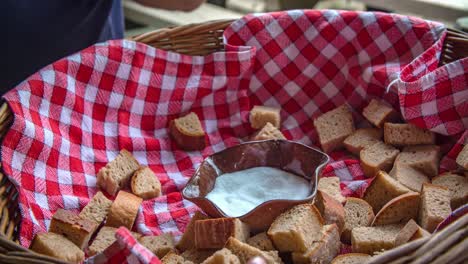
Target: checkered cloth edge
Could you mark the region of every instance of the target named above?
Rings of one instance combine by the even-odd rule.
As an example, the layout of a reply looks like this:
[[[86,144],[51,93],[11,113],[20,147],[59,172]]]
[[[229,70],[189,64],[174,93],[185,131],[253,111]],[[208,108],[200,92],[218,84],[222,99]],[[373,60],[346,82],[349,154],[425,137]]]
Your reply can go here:
[[[446,31],[441,24],[404,16],[365,12],[296,10],[285,12],[249,15],[233,23],[225,32],[226,51],[204,56],[188,56],[160,50],[135,42],[120,40],[98,44],[49,65],[30,77],[4,96],[15,115],[15,120],[2,145],[2,165],[6,174],[19,190],[19,206],[23,218],[20,228],[20,243],[28,247],[35,233],[47,230],[53,213],[60,207],[77,212],[82,209],[96,192],[96,172],[124,148],[131,151],[139,162],[150,167],[162,182],[163,196],[143,202],[134,229],[146,235],[170,232],[177,236],[182,233],[196,207],[182,198],[180,191],[204,157],[240,142],[253,131],[248,122],[248,112],[254,104],[282,107],[282,130],[286,137],[307,144],[318,144],[311,119],[343,103],[349,104],[354,110],[355,123],[360,126],[367,125],[359,113],[371,98],[381,98],[392,104],[408,121],[446,136],[447,142],[456,142],[467,126],[467,90],[460,89],[467,86],[468,58],[436,68]],[[168,136],[167,125],[170,120],[190,111],[197,113],[208,135],[208,146],[201,152],[187,152],[180,150]],[[324,170],[324,176],[340,176],[343,195],[360,197],[370,180],[364,178],[357,159],[342,151],[330,154],[333,160]],[[452,170],[457,165],[450,162],[460,149],[460,140],[443,159],[441,169]],[[123,252],[135,260],[140,247],[133,247],[130,239]]]

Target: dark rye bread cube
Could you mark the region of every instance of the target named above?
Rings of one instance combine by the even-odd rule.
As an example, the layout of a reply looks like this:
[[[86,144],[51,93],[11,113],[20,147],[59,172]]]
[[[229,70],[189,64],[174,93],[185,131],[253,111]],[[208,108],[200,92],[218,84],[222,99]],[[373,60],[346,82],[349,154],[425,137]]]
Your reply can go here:
[[[96,229],[97,229],[98,225],[96,222],[86,219],[81,218],[80,216],[70,211],[62,209],[58,209],[53,216],[50,224],[49,231],[55,233],[60,234],[64,236],[76,245],[81,249],[83,249],[87,246],[90,239]]]
[[[355,131],[355,128],[351,111],[347,105],[343,105],[323,114],[314,120],[314,125],[318,134],[319,140],[323,151],[328,153],[332,151],[343,147],[343,141],[350,135]]]
[[[371,123],[377,127],[381,127],[386,122],[394,122],[399,120],[399,114],[388,104],[380,100],[372,99],[368,105],[368,106],[364,108],[362,113],[365,118]]]
[[[360,153],[361,166],[365,175],[368,177],[374,177],[378,171],[383,171],[388,172],[392,167],[395,159],[400,151],[392,146],[386,144],[382,142],[378,142],[368,147],[364,148]]]
[[[425,144],[435,144],[435,134],[428,130],[422,129],[412,124],[384,123],[384,139],[385,143],[396,146],[420,145]]]

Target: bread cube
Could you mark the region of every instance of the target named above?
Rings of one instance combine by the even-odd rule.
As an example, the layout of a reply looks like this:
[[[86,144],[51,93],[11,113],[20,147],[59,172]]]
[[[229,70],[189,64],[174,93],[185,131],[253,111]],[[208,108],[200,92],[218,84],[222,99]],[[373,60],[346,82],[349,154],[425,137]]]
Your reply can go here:
[[[241,263],[246,263],[252,258],[257,257],[261,257],[265,260],[267,264],[279,264],[277,263],[283,264],[282,260],[278,257],[277,251],[272,251],[266,252],[242,242],[237,239],[233,237],[230,237],[227,242],[225,247],[231,251],[235,255],[238,257]]]
[[[142,202],[142,199],[130,193],[120,190],[110,209],[107,217],[106,226],[115,227],[125,226],[127,229],[131,230],[138,213],[139,208]]]
[[[98,191],[89,202],[81,211],[79,215],[81,218],[86,219],[93,221],[98,225],[99,225],[103,222],[109,211],[112,203],[112,201],[105,197],[103,193],[99,191]]]
[[[454,210],[463,205],[468,203],[468,180],[466,177],[462,176],[452,173],[444,173],[432,179],[432,184],[442,186],[448,188],[450,192],[450,202],[452,210]]]
[[[178,250],[184,251],[193,248],[195,248],[195,222],[199,220],[203,220],[208,219],[208,217],[200,212],[201,211],[196,211],[187,226],[181,238],[176,246]]]
[[[353,154],[359,155],[360,151],[366,147],[368,147],[377,142],[379,142],[382,137],[382,130],[374,128],[361,128],[363,129],[358,129],[344,140],[344,145],[347,150]]]
[[[250,115],[249,120],[252,127],[252,128],[256,129],[260,129],[264,127],[267,123],[271,123],[274,127],[279,128],[281,120],[280,115],[280,109],[278,108],[270,107],[266,106],[262,106],[256,105],[258,106],[254,106],[252,110],[250,111]]]
[[[372,224],[373,226],[395,224],[403,224],[407,223],[410,219],[418,220],[418,212],[420,200],[420,194],[415,192],[411,192],[409,193],[403,194],[391,200],[386,204],[380,210],[376,215],[374,219]]]
[[[345,222],[343,231],[341,237],[342,241],[349,243],[351,242],[351,233],[352,229],[357,227],[364,226],[370,226],[375,216],[372,207],[365,200],[357,198],[351,197],[346,198],[346,203],[344,207],[345,215]]]
[[[367,254],[359,253],[348,253],[346,254],[340,255],[336,257],[332,260],[331,264],[363,264],[368,262],[371,258],[371,256]]]
[[[168,254],[161,259],[161,263],[166,264],[194,264],[193,262],[186,260],[181,256],[174,252],[169,252]]]
[[[194,249],[190,249],[185,251],[180,255],[187,261],[189,261],[195,263],[195,264],[199,264],[203,262],[211,256],[216,252],[216,250],[210,249],[206,250]]]
[[[435,134],[428,130],[422,129],[412,124],[384,123],[384,139],[385,143],[396,146],[418,145],[429,144],[435,144]]]
[[[322,228],[320,240],[313,243],[311,247],[304,253],[297,252],[293,252],[292,255],[293,263],[296,264],[323,263],[330,263],[335,257],[339,253],[341,246],[340,237],[338,227],[334,224],[330,225],[327,225]]]
[[[81,218],[79,215],[63,209],[58,209],[53,216],[50,224],[49,231],[54,233],[61,234],[76,245],[81,249],[83,249],[87,246],[90,239],[96,229],[97,229],[98,225],[96,222],[86,219]]]
[[[91,256],[95,255],[102,252],[116,241],[115,235],[117,231],[118,228],[103,226],[99,231],[93,241],[89,247],[88,251],[88,255]],[[136,239],[138,239],[142,236],[139,233],[131,232],[132,236]]]
[[[379,171],[376,176],[371,183],[367,188],[364,194],[364,200],[370,204],[373,209],[374,213],[378,213],[381,208],[388,202],[392,199],[410,191],[409,189],[394,179],[386,173],[382,171]]]
[[[410,241],[411,241],[421,238],[426,237],[432,235],[424,229],[419,226],[418,226],[419,228],[417,230],[410,239]]]
[[[336,224],[339,230],[340,235],[345,225],[345,211],[343,205],[335,199],[330,196],[326,193],[322,191],[318,190],[315,198],[314,205],[316,206],[324,220],[325,224],[329,225]]]
[[[363,109],[362,115],[371,123],[376,126],[380,128],[386,122],[393,122],[398,121],[399,115],[390,105],[380,100],[372,99],[368,105],[368,106]]]
[[[161,195],[161,184],[159,180],[152,170],[148,167],[141,167],[136,171],[132,177],[131,182],[131,189],[134,194],[146,200],[147,199],[158,197]]]
[[[424,174],[418,170],[401,163],[395,163],[392,169],[389,174],[394,178],[400,183],[412,191],[417,192],[421,192],[422,185],[425,183],[430,183],[430,179]]]
[[[189,151],[194,150],[201,150],[205,148],[205,132],[198,117],[195,113],[191,112],[185,116],[175,119],[170,122],[169,127],[170,134],[176,143],[181,149]]]
[[[266,233],[267,232],[263,232],[261,233],[260,233],[247,239],[247,243],[252,246],[264,251],[270,251],[275,250],[273,243]]]
[[[395,245],[396,247],[404,244],[410,241],[411,239],[420,228],[418,224],[412,219],[410,219],[400,231],[397,235],[395,239]]]
[[[140,165],[137,160],[133,157],[131,153],[124,149],[120,151],[119,155],[112,161],[110,162],[104,167],[100,169],[97,175],[97,186],[104,190],[109,194],[113,196],[122,188],[126,186],[134,172],[140,167]]]
[[[205,260],[202,264],[239,264],[241,263],[238,257],[235,255],[229,250],[225,248],[222,249],[217,251],[211,256]]]
[[[249,227],[236,218],[218,218],[212,219],[200,220],[196,221],[194,226],[195,236],[195,245],[197,249],[219,249],[223,247],[226,243],[229,237],[234,237],[240,241],[245,242],[250,235]]]
[[[382,142],[378,142],[363,149],[360,153],[361,166],[365,175],[368,177],[373,177],[379,171],[383,171],[388,172],[392,167],[394,161],[399,153],[399,150],[393,147]]]
[[[458,155],[456,159],[456,163],[460,166],[466,170],[468,170],[468,142],[463,148],[459,154]]]
[[[267,233],[277,249],[281,252],[305,252],[314,243],[312,242],[320,239],[321,230],[324,223],[324,221],[318,210],[314,205],[308,204],[301,204],[294,207],[283,213],[276,218],[271,225]]]
[[[286,139],[280,130],[272,125],[270,122],[267,122],[267,123],[261,130],[256,133],[252,139],[253,140],[262,140],[281,139]]]
[[[31,244],[31,250],[35,252],[65,261],[73,263],[79,263],[84,261],[85,255],[83,251],[73,243],[63,236],[59,234],[53,233],[37,233],[34,238]]]
[[[159,258],[163,258],[166,254],[172,250],[175,250],[175,243],[174,238],[171,234],[165,233],[167,234],[163,234],[156,236],[145,236],[141,237],[138,239],[139,243],[148,249]]]
[[[350,135],[355,131],[355,128],[351,111],[345,104],[341,106],[323,114],[314,120],[314,125],[318,134],[319,140],[323,151],[328,153],[332,151],[343,147],[343,141]]]
[[[440,147],[435,145],[419,145],[415,146],[411,146],[405,147],[401,153],[397,157],[394,164],[404,164],[416,169],[420,171],[429,177],[433,177],[438,175],[439,163]]]
[[[441,222],[451,214],[450,201],[450,192],[447,188],[440,186],[427,183],[423,184],[421,196],[421,201],[419,209],[419,222],[422,228],[426,229],[427,231],[432,232],[436,229],[437,225]]]
[[[318,186],[317,189],[329,195],[334,199],[340,203],[344,203],[347,199],[342,195],[340,185],[340,179],[337,177],[321,177],[318,182]]]
[[[351,239],[352,248],[353,252],[358,253],[363,253],[371,255],[379,251],[391,249],[395,247],[395,240],[398,234],[403,227],[403,225],[386,225],[384,226],[362,227],[357,227],[352,230]]]

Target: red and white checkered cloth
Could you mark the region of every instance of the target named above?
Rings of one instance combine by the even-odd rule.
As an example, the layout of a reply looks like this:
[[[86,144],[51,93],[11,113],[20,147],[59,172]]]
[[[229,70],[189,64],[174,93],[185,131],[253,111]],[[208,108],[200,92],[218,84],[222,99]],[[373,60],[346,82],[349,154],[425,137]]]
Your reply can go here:
[[[311,119],[346,102],[355,110],[356,124],[365,124],[359,113],[371,98],[383,98],[399,109],[408,121],[447,136],[440,140],[455,142],[468,125],[468,58],[437,68],[445,33],[443,25],[410,17],[378,13],[310,10],[306,11],[291,11],[247,16],[233,23],[224,33],[227,51],[204,56],[188,56],[160,50],[126,40],[112,41],[96,45],[49,65],[23,82],[4,97],[15,114],[15,120],[2,145],[2,165],[6,174],[18,188],[21,214],[20,243],[27,248],[36,232],[47,230],[53,213],[60,207],[78,212],[96,192],[96,172],[124,148],[131,151],[141,164],[149,165],[161,181],[164,196],[144,201],[134,228],[142,234],[158,234],[168,231],[180,236],[196,207],[182,198],[180,191],[204,157],[239,142],[253,131],[248,122],[248,111],[256,104],[282,107],[282,130],[287,138],[309,144],[318,142]],[[208,135],[208,145],[202,152],[187,152],[179,149],[169,138],[167,129],[168,121],[190,111],[197,112]],[[338,175],[341,179],[342,192],[347,196],[361,196],[369,181],[364,178],[358,161],[341,150],[332,154],[334,161],[325,168],[324,176]],[[128,262],[151,263],[151,258],[122,230],[114,247],[122,248]],[[92,261],[103,262],[113,259],[108,251],[103,257],[96,256]],[[445,170],[455,168],[455,164],[442,161]],[[453,158],[461,148],[457,144],[449,155]]]

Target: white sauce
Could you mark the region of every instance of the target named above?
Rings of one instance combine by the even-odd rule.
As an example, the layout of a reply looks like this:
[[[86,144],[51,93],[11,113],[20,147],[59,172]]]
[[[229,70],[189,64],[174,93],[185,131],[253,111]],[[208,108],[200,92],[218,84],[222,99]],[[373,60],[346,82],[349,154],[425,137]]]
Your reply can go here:
[[[241,216],[249,212],[257,206],[266,201],[278,199],[299,200],[303,199],[310,195],[311,191],[311,187],[309,181],[294,174],[278,169],[270,167],[256,167],[231,173],[226,173],[216,178],[214,189],[205,196],[211,201],[227,215],[233,217]]]

